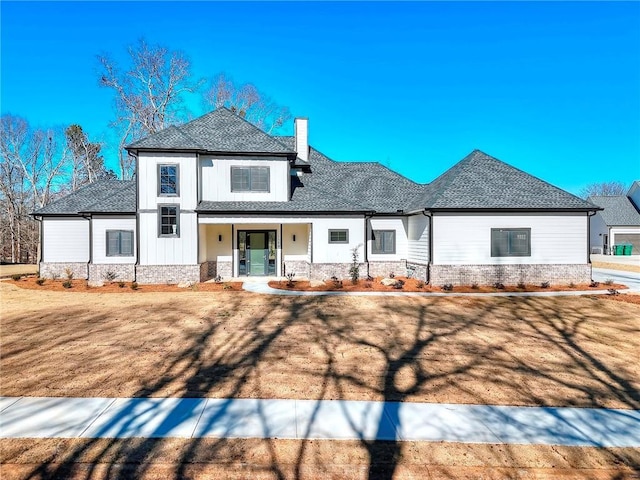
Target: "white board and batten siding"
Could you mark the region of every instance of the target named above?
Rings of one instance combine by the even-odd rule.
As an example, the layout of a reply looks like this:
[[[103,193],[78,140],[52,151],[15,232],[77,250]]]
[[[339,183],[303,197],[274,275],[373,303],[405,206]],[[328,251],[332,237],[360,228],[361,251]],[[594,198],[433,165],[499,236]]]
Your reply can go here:
[[[429,264],[429,224],[430,220],[428,216],[420,214],[411,216],[408,219],[408,262],[424,265]]]
[[[135,253],[136,237],[136,217],[131,215],[125,216],[99,216],[93,215],[92,238],[93,243],[92,248],[93,264],[134,264],[136,261]],[[107,249],[106,236],[108,230],[118,230],[133,231],[134,236],[133,241],[134,248],[132,256],[107,256]]]
[[[161,203],[178,204],[181,210],[194,210],[198,204],[197,191],[197,155],[187,153],[148,153],[140,152],[138,159],[138,172],[139,178],[138,187],[139,203],[138,208],[142,210],[157,209],[157,205]],[[179,185],[178,196],[158,196],[158,165],[178,165],[178,181]]]
[[[408,227],[408,221],[406,217],[388,217],[373,217],[369,220],[368,225],[367,246],[368,244],[368,259],[371,261],[395,261],[406,260],[408,256],[408,237],[407,233]],[[372,253],[372,248],[373,244],[372,235],[372,230],[388,230],[395,231],[395,254],[376,254]]]
[[[198,231],[197,216],[195,212],[180,212],[179,237],[159,237],[158,212],[152,212],[141,212],[139,216],[140,220],[139,224],[140,228],[139,234],[140,238],[140,265],[194,265],[198,263]]]
[[[201,197],[203,201],[279,201],[286,202],[289,198],[289,162],[285,159],[272,159],[244,157],[238,159],[208,156],[201,156],[199,162],[201,181]],[[231,188],[231,167],[252,167],[250,166],[269,167],[269,192],[233,192]]]
[[[438,214],[433,216],[433,265],[456,265],[519,264],[586,264],[588,257],[588,226],[586,213],[564,214],[559,212],[547,214],[455,214]],[[491,228],[531,228],[531,256],[491,257]]]
[[[89,220],[83,218],[73,217],[63,217],[57,218],[45,217],[43,220],[43,256],[42,261],[52,263],[60,262],[71,263],[88,262],[90,254],[89,247]]]

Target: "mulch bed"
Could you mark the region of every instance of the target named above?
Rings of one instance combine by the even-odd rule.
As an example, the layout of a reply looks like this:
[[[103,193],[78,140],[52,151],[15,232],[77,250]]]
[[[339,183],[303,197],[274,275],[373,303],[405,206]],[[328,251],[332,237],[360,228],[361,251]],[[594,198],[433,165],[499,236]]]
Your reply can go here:
[[[9,282],[21,288],[46,291],[61,291],[99,293],[132,293],[161,292],[184,292],[195,291],[204,292],[227,291],[242,291],[242,282],[202,283],[196,283],[189,287],[180,287],[174,284],[138,284],[137,289],[132,289],[132,282],[107,282],[102,286],[89,286],[87,280],[71,280],[71,288],[65,288],[62,284],[66,281],[62,279],[53,280],[47,279],[41,286],[36,283],[37,277],[32,276],[28,277],[23,277],[19,280],[9,280]]]
[[[596,287],[591,287],[590,284],[558,285],[552,284],[545,288],[540,285],[525,284],[523,288],[517,286],[507,285],[500,289],[490,285],[466,286],[453,286],[450,290],[446,290],[441,286],[430,285],[415,279],[409,279],[405,277],[395,277],[396,280],[402,280],[404,284],[401,289],[390,286],[386,286],[381,283],[382,277],[377,277],[371,281],[361,280],[354,284],[349,280],[337,281],[327,280],[324,285],[316,286],[311,286],[309,281],[297,281],[289,282],[285,280],[269,282],[269,286],[277,289],[299,291],[332,291],[361,292],[380,291],[448,293],[485,293],[508,292],[581,291],[611,289],[618,290],[628,288],[624,285],[615,283],[607,285],[601,283]]]

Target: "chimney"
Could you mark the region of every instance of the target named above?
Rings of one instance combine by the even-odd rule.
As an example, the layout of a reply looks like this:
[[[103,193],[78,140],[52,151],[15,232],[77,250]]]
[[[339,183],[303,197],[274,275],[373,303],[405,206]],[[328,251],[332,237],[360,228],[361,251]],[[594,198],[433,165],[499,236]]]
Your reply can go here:
[[[295,130],[295,147],[297,154],[298,158],[306,162],[310,161],[309,160],[309,154],[308,131],[308,118],[296,118],[294,122]]]

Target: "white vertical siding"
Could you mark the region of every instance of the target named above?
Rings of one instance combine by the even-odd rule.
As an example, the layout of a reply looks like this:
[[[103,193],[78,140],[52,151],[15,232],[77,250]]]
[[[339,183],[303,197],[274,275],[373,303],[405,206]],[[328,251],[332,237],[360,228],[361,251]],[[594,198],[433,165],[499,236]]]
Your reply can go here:
[[[408,253],[407,217],[373,217],[368,221],[369,231],[367,236],[368,258],[371,261],[397,261],[407,259]],[[372,230],[392,230],[396,232],[396,254],[372,254]]]
[[[92,260],[94,264],[132,264],[136,262],[135,254],[136,236],[136,221],[135,216],[94,216],[92,220],[92,250],[93,258]],[[124,257],[125,256],[108,257],[106,254],[106,234],[107,230],[129,230],[134,232],[134,251],[132,256]]]
[[[363,250],[365,243],[365,228],[363,216],[355,216],[351,217],[331,217],[313,218],[312,223],[313,251],[313,263],[346,263],[351,262],[351,255],[352,251],[355,247],[359,247],[360,261],[364,261]],[[329,244],[329,229],[349,229],[349,242],[345,244]]]
[[[428,264],[429,260],[429,217],[421,214],[419,215],[415,215],[408,218],[408,261],[420,264]]]
[[[140,153],[138,159],[139,191],[138,208],[142,210],[156,209],[158,203],[166,203],[179,204],[182,210],[194,210],[198,204],[197,167],[195,154],[181,153]],[[158,168],[159,164],[177,164],[179,168],[178,178],[179,182],[178,196],[158,196]]]
[[[433,263],[437,265],[490,264],[582,264],[587,263],[588,247],[587,217],[585,213],[568,214],[556,213],[546,215],[538,213],[534,214],[438,214],[433,216]],[[531,257],[491,257],[491,228],[531,228]]]
[[[89,262],[89,220],[77,217],[49,218],[45,217],[43,220],[43,262]]]
[[[289,201],[289,163],[285,159],[271,160],[243,157],[236,159],[200,156],[201,180],[201,199],[207,201]],[[240,166],[244,167],[253,166],[269,167],[269,176],[270,188],[269,192],[231,192],[231,170],[232,166]]]
[[[140,212],[140,264],[145,265],[195,265],[198,260],[198,238],[197,217],[196,213],[181,211],[179,229],[180,237],[158,237],[158,213],[154,212]]]

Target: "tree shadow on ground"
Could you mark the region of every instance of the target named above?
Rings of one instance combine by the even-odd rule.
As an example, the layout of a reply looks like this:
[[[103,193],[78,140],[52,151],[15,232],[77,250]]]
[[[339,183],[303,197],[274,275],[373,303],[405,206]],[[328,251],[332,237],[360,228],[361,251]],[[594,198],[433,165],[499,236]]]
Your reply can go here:
[[[465,404],[492,404],[640,408],[635,366],[623,364],[634,346],[609,345],[600,354],[596,347],[609,340],[600,334],[602,325],[611,323],[611,311],[602,312],[588,299],[571,299],[569,309],[562,300],[534,298],[455,299],[381,298],[358,304],[349,298],[311,297],[266,297],[231,295],[225,312],[238,312],[247,307],[247,298],[262,298],[243,322],[230,322],[230,315],[209,309],[200,316],[203,325],[190,332],[188,344],[157,367],[157,376],[140,387],[133,397],[150,398],[175,390],[183,401],[208,397],[242,398],[249,383],[255,398],[274,396],[272,381],[278,373],[305,385],[303,391],[283,391],[281,397],[354,400],[365,398],[389,402],[380,414],[376,433],[361,431],[359,445],[366,453],[366,467],[357,478],[388,479],[404,476],[409,448],[420,452],[422,465],[431,465],[440,478],[455,478],[459,472],[456,466],[441,462],[425,445],[406,445],[396,434],[384,441],[375,440],[387,436],[389,422],[402,426],[400,405],[416,401],[443,402],[452,397]],[[333,475],[324,457],[314,458],[317,446],[311,438],[289,444],[295,452],[284,456],[275,438],[248,442],[246,447],[223,438],[192,438],[175,452],[168,478],[191,478],[195,464],[205,460],[242,469],[244,476],[284,479]],[[171,439],[158,438],[116,439],[87,439],[35,467],[26,478],[141,478],[153,474],[154,463],[172,443]],[[150,436],[174,429],[165,420],[197,415],[200,402],[176,403],[174,412],[144,411],[149,418],[162,417]],[[125,403],[113,423],[103,426],[104,431],[125,433],[141,414]],[[509,468],[509,460],[520,456],[516,448],[505,444],[483,458],[482,462]],[[640,471],[640,460],[612,449],[602,449],[602,460]],[[624,318],[620,327],[638,341],[638,322]],[[344,419],[356,432],[361,426],[360,420],[345,410]],[[220,416],[212,416],[201,425],[204,430],[214,428]],[[170,314],[176,318],[194,312],[177,308]],[[259,449],[268,462],[251,462]],[[268,416],[261,412],[263,429],[269,429]],[[568,465],[579,465],[578,457],[565,459]],[[79,332],[72,343],[84,336]]]

